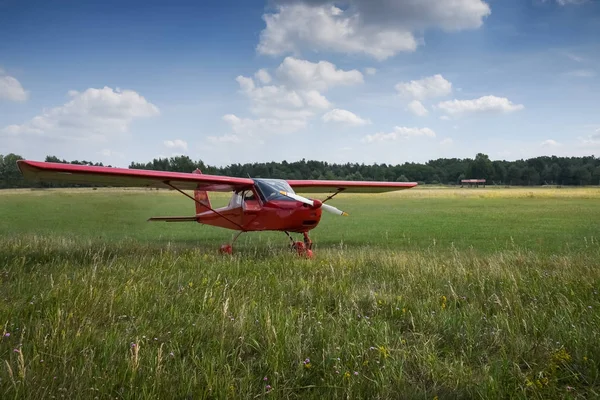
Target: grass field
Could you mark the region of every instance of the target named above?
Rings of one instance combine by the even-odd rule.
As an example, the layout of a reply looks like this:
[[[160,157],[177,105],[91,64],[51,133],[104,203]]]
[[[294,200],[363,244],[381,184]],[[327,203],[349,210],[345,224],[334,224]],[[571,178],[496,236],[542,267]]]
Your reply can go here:
[[[409,399],[484,398],[599,398],[600,392],[600,189],[417,189],[385,195],[339,195],[332,204],[350,213],[349,219],[326,215],[311,236],[316,243],[315,260],[300,259],[287,251],[288,240],[282,233],[255,233],[241,236],[232,258],[218,255],[216,249],[231,237],[231,232],[192,223],[174,224],[144,222],[150,215],[191,215],[195,206],[177,193],[133,190],[20,190],[0,192],[0,372],[0,399],[82,398],[115,399],[152,398],[405,398]],[[227,196],[214,196],[214,203],[226,203]]]

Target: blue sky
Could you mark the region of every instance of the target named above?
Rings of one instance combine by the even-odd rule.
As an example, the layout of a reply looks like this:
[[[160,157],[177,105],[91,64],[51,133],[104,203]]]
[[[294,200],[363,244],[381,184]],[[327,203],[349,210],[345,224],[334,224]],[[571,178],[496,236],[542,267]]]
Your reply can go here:
[[[42,159],[49,154],[68,159],[87,159],[122,166],[156,157],[183,154],[216,165],[242,162],[314,159],[333,162],[400,163],[407,161],[421,162],[440,157],[471,157],[483,151],[493,159],[516,159],[542,155],[600,155],[600,3],[592,0],[459,0],[450,3],[434,0],[303,0],[168,2],[106,1],[99,5],[74,0],[57,2],[0,0],[0,154],[14,152],[30,159]]]

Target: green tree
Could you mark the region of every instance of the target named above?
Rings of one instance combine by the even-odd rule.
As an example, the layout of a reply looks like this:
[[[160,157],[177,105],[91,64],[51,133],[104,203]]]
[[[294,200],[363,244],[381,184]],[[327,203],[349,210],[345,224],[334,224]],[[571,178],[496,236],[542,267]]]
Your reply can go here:
[[[522,170],[518,165],[514,164],[513,164],[508,168],[507,175],[507,180],[510,185],[520,185],[522,182],[522,174],[523,174]]]
[[[494,173],[494,168],[492,163],[487,155],[482,153],[478,153],[475,159],[469,165],[467,171],[467,176],[472,179],[485,179],[489,180]]]
[[[10,153],[0,158],[0,188],[15,188],[33,186],[33,183],[25,181],[17,166],[17,161],[24,159],[19,155]]]
[[[592,176],[592,184],[600,185],[600,166],[596,166],[594,170]]]

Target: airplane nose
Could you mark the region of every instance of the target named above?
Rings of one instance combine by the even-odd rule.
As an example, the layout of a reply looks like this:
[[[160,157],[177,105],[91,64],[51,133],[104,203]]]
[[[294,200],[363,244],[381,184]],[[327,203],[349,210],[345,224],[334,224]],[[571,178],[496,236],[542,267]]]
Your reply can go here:
[[[321,207],[323,203],[322,202],[322,201],[315,199],[314,201],[313,199],[313,204],[312,208],[317,209]]]

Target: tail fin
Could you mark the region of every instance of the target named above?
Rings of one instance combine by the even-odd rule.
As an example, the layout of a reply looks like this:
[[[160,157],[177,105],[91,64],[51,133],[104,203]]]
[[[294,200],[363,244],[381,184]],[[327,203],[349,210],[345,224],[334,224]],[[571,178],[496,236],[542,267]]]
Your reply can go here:
[[[196,189],[194,192],[194,197],[196,201],[196,214],[198,214],[212,209],[208,194],[205,190]],[[203,174],[198,168],[192,173],[199,174]]]

